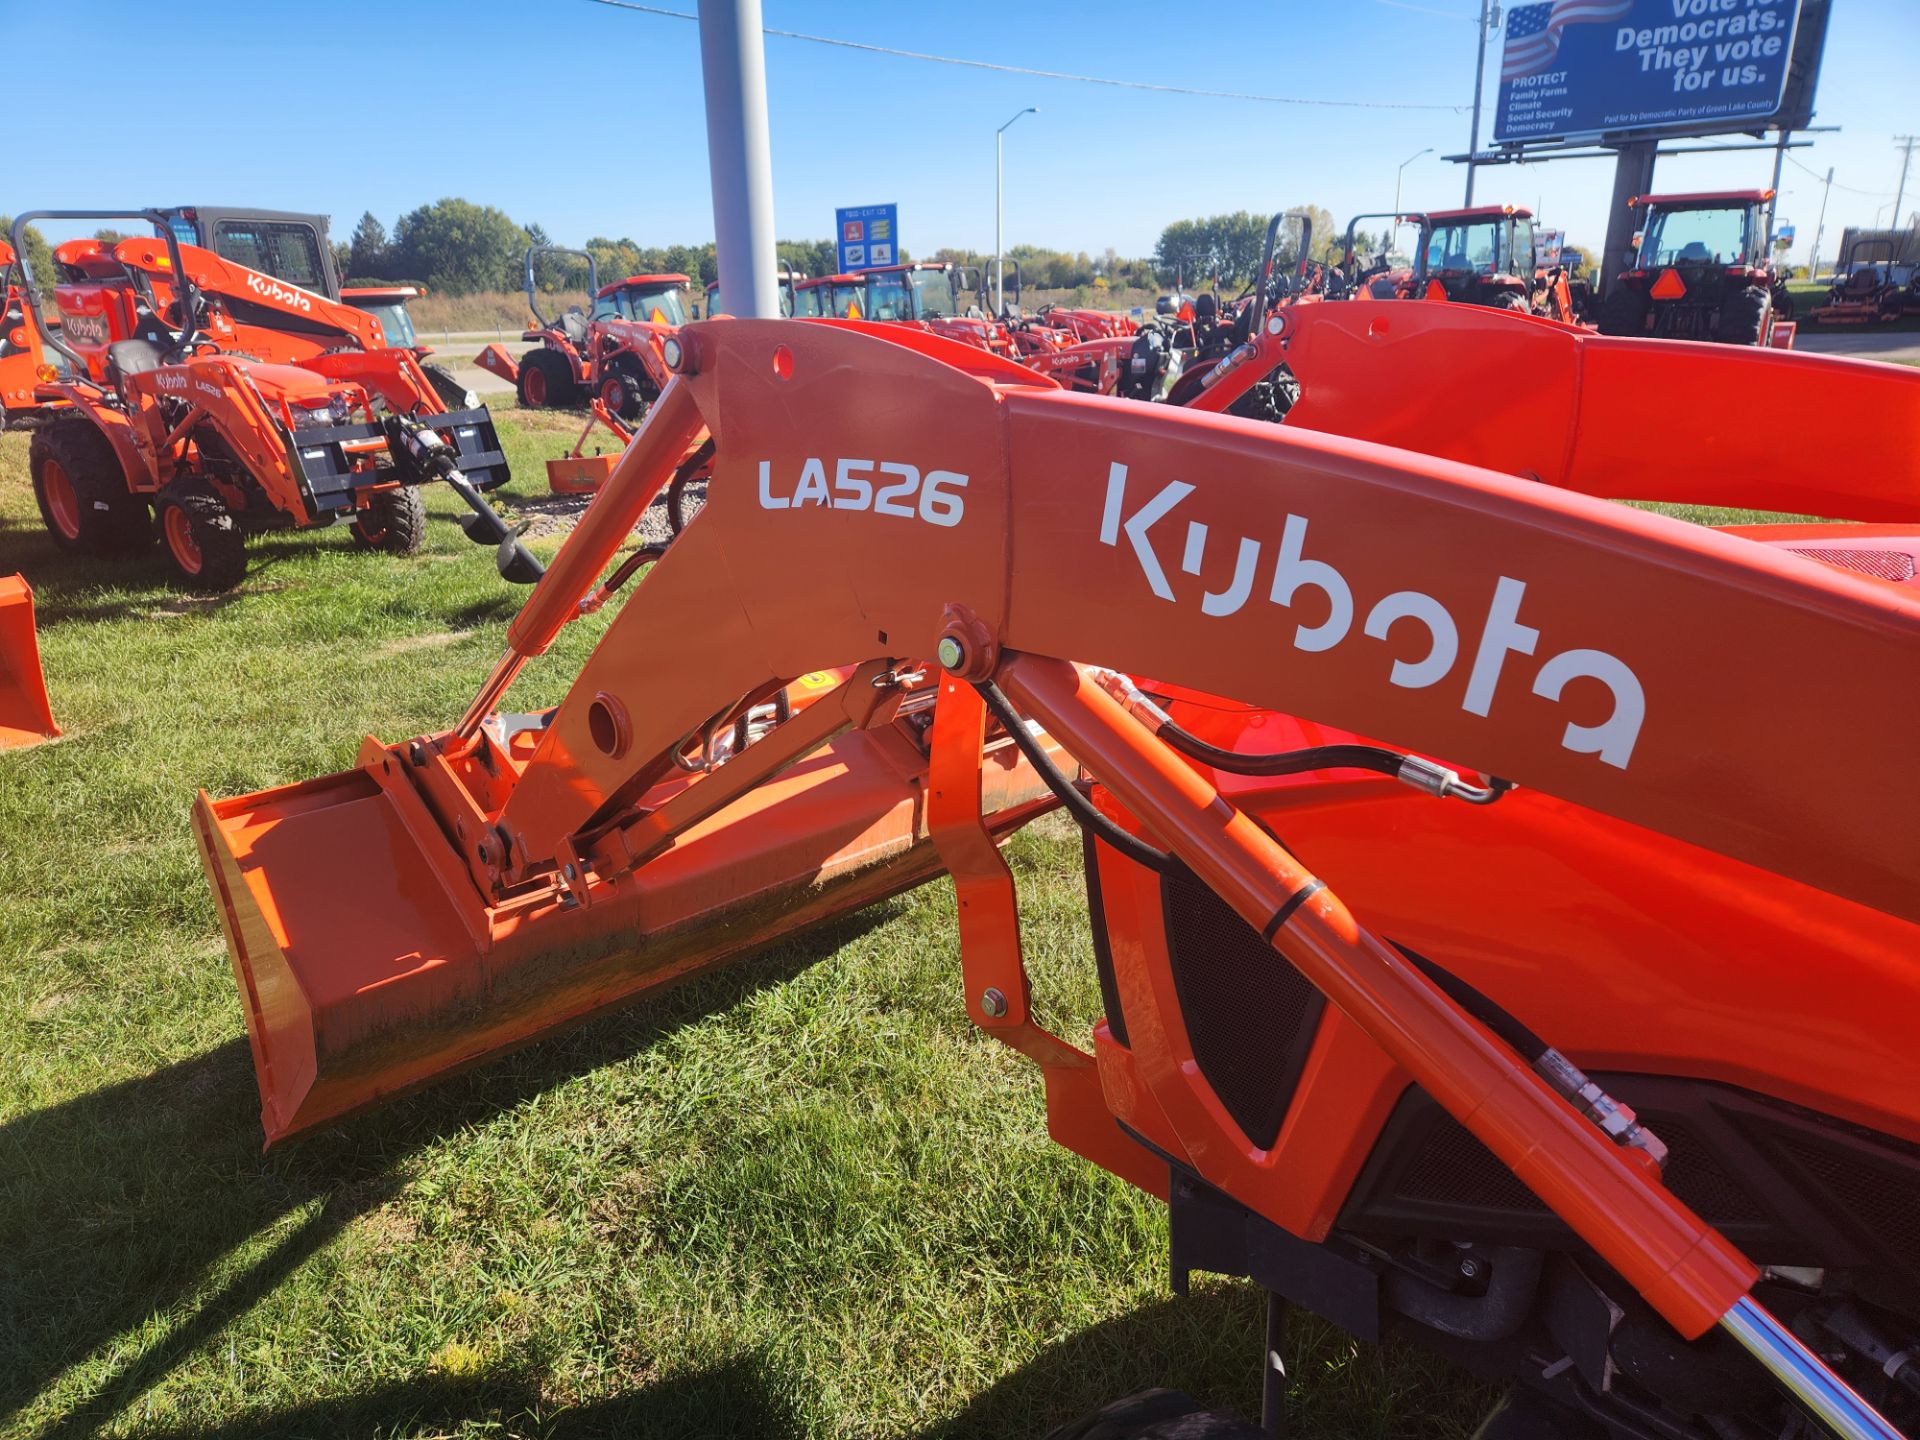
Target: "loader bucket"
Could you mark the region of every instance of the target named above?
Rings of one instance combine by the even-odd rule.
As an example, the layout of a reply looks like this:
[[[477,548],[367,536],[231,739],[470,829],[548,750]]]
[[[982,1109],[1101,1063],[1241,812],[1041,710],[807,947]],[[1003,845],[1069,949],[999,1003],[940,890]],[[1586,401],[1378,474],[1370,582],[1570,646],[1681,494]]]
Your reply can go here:
[[[196,841],[219,904],[248,1027],[268,1145],[351,1114],[801,930],[936,877],[942,869],[927,832],[923,782],[903,760],[897,734],[848,732],[721,812],[637,872],[593,886],[586,903],[565,903],[550,892],[489,904],[458,864],[407,772],[410,750],[367,740],[355,770],[231,799],[197,799]],[[1013,762],[990,771],[982,801],[997,828],[1009,831],[1054,803],[1030,768]],[[352,856],[352,883],[343,894],[340,865]]]
[[[503,345],[493,343],[484,347],[473,362],[476,366],[489,372],[510,383],[518,383],[518,365]]]
[[[615,455],[570,456],[546,461],[550,491],[557,495],[592,494],[601,488],[610,476],[619,457]]]
[[[22,576],[0,576],[0,750],[28,747],[59,736],[61,732],[53,721],[38,652],[32,593]]]

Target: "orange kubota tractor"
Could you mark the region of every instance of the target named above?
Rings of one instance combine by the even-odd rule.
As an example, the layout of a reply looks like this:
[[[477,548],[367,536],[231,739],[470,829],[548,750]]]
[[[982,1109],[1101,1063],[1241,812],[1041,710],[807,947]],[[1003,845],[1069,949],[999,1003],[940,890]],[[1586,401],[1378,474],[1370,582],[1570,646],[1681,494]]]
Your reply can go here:
[[[1612,280],[1599,310],[1599,329],[1609,335],[1679,338],[1749,346],[1789,348],[1794,338],[1792,298],[1765,251],[1766,226],[1763,212],[1774,197],[1770,189],[1637,196],[1628,205],[1641,212],[1633,267]]]
[[[624,420],[637,419],[658,395],[669,377],[660,351],[663,344],[688,318],[688,277],[680,274],[634,275],[601,287],[595,258],[585,251],[553,246],[533,246],[526,253],[524,285],[534,324],[521,339],[539,343],[516,363],[501,344],[487,345],[473,363],[515,384],[520,404],[529,408],[573,405],[585,396]],[[535,261],[547,254],[572,256],[586,261],[591,311],[573,306],[549,322],[538,309]]]
[[[238,979],[272,1144],[945,870],[956,883],[957,1004],[1041,1070],[1052,1137],[1170,1205],[1173,1275],[1238,1274],[1365,1337],[1393,1329],[1519,1389],[1485,1437],[1806,1437],[1808,1414],[1834,1434],[1888,1440],[1920,1421],[1920,826],[1912,716],[1920,709],[1920,373],[1823,357],[1618,340],[1460,305],[1314,305],[1274,310],[1303,394],[1281,426],[1066,392],[1003,357],[896,324],[735,320],[687,328],[672,383],[507,633],[500,662],[449,731],[364,747],[349,772],[195,806],[194,824]],[[995,842],[1056,804],[1081,826],[1104,1019],[1076,1042],[1037,1023],[1013,880]],[[511,686],[577,614],[623,603],[559,707],[529,716],[502,708]],[[1643,403],[1682,382],[1690,396],[1862,416],[1845,434],[1696,426],[1701,407]],[[1869,522],[1708,530],[1605,497],[1765,507]],[[610,566],[652,498],[697,471],[710,497],[671,544]],[[1160,1392],[1074,1435],[1246,1435],[1217,1416],[1148,1428],[1196,1404]],[[339,905],[331,858],[371,861],[388,883]],[[1286,1379],[1265,1368],[1276,1424]]]
[[[70,375],[45,370],[35,396],[72,407],[35,432],[28,463],[43,522],[61,548],[107,554],[143,551],[159,534],[177,578],[194,589],[232,588],[245,574],[244,538],[251,531],[348,523],[363,546],[413,554],[424,538],[425,512],[414,486],[439,479],[458,492],[474,513],[462,523],[470,539],[498,547],[502,576],[523,583],[538,577],[539,567],[480,493],[506,482],[509,470],[485,408],[447,412],[411,350],[386,345],[378,318],[180,241],[164,211],[43,211],[15,220],[15,247],[29,220],[142,219],[155,231],[108,247],[98,240],[68,242],[54,252],[63,274],[53,293],[62,325],[46,342],[71,364]],[[37,280],[21,263],[31,305],[41,305]]]

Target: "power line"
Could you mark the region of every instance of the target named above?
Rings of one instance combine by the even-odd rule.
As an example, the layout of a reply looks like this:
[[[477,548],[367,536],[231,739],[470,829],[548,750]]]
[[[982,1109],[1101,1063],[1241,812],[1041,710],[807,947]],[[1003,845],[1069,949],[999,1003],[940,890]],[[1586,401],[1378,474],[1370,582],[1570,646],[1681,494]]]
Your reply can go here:
[[[912,51],[839,38],[765,27],[766,35],[905,59],[1040,78],[1160,93],[1308,107],[1383,110],[1461,112],[1463,107],[1452,105],[1318,99],[1204,89],[1054,71]],[[597,4],[643,14],[691,21],[698,17],[694,14],[626,0],[591,0]]]
[[[1885,199],[1891,197],[1894,192],[1876,192],[1843,185],[1836,181],[1831,182],[1834,188],[1870,198]],[[1788,161],[1809,175],[1826,183],[1828,178],[1789,154]]]

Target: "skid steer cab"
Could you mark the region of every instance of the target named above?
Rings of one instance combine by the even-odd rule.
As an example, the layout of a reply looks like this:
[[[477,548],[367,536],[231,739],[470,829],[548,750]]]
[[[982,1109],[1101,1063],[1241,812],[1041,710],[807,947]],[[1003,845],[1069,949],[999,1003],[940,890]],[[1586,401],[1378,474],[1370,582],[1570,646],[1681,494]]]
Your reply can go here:
[[[462,525],[473,540],[496,547],[505,578],[531,582],[540,570],[482,495],[510,478],[494,425],[483,407],[448,411],[411,350],[388,346],[375,318],[181,243],[161,212],[42,211],[15,221],[15,245],[31,220],[143,220],[155,225],[155,238],[123,241],[110,252],[96,241],[72,242],[55,253],[62,275],[52,294],[62,325],[45,339],[70,368],[44,367],[35,398],[70,407],[36,432],[28,457],[33,488],[46,529],[62,549],[111,555],[142,552],[158,538],[180,582],[194,590],[228,590],[245,576],[244,538],[255,531],[346,524],[367,548],[412,555],[424,541],[426,512],[415,487],[439,479],[456,490],[474,513]],[[20,264],[34,307],[42,297],[29,265]]]
[[[596,401],[622,420],[637,420],[656,399],[670,377],[663,355],[664,343],[689,321],[689,277],[679,273],[635,275],[601,286],[595,258],[587,251],[534,245],[525,256],[525,290],[533,324],[522,334],[522,341],[538,342],[516,362],[501,344],[487,345],[473,363],[514,384],[520,404],[527,408],[564,407]],[[539,309],[535,262],[543,255],[571,256],[586,261],[591,311],[575,305],[550,320]]]

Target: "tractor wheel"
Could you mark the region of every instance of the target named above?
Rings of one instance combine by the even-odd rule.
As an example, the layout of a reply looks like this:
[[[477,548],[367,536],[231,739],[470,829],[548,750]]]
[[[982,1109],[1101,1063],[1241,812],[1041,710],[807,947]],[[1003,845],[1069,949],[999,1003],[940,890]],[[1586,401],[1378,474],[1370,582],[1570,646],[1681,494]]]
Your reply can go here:
[[[153,532],[145,501],[128,490],[121,461],[111,442],[90,419],[77,415],[59,419],[35,431],[29,446],[29,466],[33,490],[45,526],[57,546],[63,549],[106,555],[129,555],[152,544]]]
[[[1768,289],[1763,286],[1751,286],[1729,295],[1721,307],[1716,338],[1721,343],[1760,347],[1765,342],[1769,327],[1771,299]]]
[[[576,386],[569,366],[564,358],[550,349],[542,348],[528,352],[519,368],[517,387],[519,403],[525,408],[563,407],[574,402]]]
[[[399,487],[376,492],[365,509],[359,512],[350,527],[356,541],[367,548],[403,556],[417,554],[424,543],[427,525],[425,505],[416,487]]]
[[[1149,1389],[1113,1402],[1092,1414],[1051,1430],[1045,1440],[1259,1440],[1266,1432],[1232,1415],[1206,1410],[1184,1392],[1168,1389]]]
[[[471,408],[471,401],[475,398],[472,391],[460,382],[446,366],[436,363],[422,362],[422,369],[432,386],[440,402],[448,411],[458,411]]]
[[[175,480],[160,491],[155,509],[157,525],[168,559],[180,581],[188,588],[208,594],[231,590],[246,574],[244,535],[228,507],[205,481],[194,479]]]
[[[644,414],[649,404],[648,387],[644,378],[632,364],[626,363],[609,368],[599,382],[598,397],[602,405],[612,414],[629,421],[637,419]]]
[[[1640,336],[1645,333],[1647,320],[1651,310],[1651,298],[1641,289],[1622,282],[1616,282],[1608,292],[1601,305],[1599,315],[1599,329],[1601,334],[1611,336]]]

